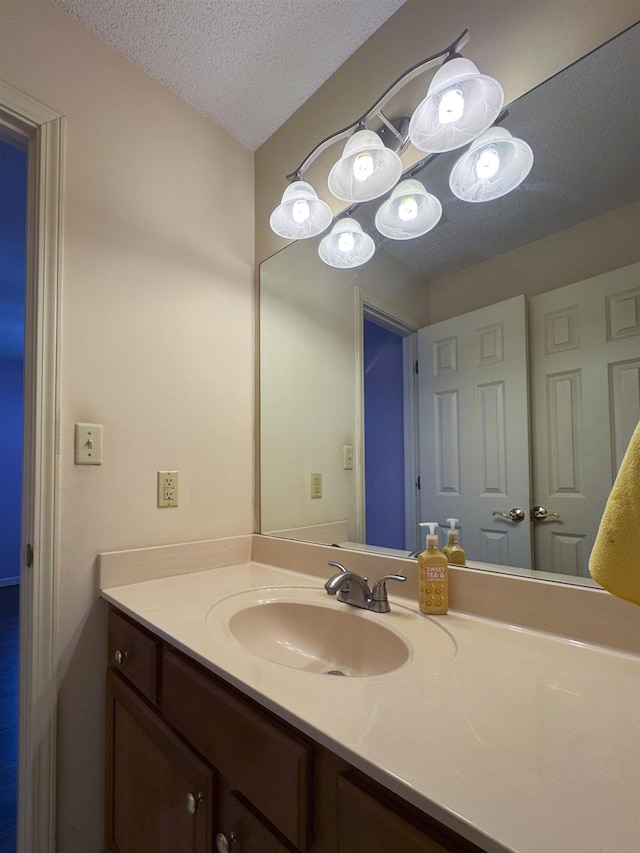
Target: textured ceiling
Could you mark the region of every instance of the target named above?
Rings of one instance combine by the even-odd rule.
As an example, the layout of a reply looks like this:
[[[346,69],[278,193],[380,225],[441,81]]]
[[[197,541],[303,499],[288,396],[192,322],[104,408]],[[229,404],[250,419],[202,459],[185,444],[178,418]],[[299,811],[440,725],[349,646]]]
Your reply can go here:
[[[101,38],[218,124],[251,150],[255,150],[315,92],[352,53],[399,8],[406,0],[56,0],[57,4],[77,18]]]

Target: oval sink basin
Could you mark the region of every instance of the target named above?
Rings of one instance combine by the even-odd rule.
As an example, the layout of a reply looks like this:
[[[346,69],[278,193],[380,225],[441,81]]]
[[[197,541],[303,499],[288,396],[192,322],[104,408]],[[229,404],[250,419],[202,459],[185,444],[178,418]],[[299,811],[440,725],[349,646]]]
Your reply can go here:
[[[290,667],[315,673],[351,676],[371,676],[390,672],[404,665],[410,657],[410,649],[403,639],[380,623],[345,605],[340,605],[341,609],[297,601],[279,601],[275,600],[257,604],[240,610],[231,617],[228,624],[231,634],[250,651],[263,658]]]
[[[213,605],[207,613],[206,624],[213,641],[265,660],[306,673],[341,675],[355,677],[379,676],[391,673],[411,672],[414,666],[421,674],[437,671],[456,657],[456,642],[443,623],[436,618],[423,615],[416,608],[393,602],[390,613],[376,614],[341,603],[326,594],[323,588],[304,586],[273,586],[251,589],[232,594]]]

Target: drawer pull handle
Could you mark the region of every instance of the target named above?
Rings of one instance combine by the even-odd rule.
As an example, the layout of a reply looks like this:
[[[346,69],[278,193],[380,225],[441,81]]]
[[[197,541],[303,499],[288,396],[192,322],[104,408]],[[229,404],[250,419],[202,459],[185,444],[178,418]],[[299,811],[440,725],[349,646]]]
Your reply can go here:
[[[128,651],[124,651],[117,649],[114,654],[114,658],[117,665],[122,665],[130,656]]]
[[[199,804],[204,801],[204,795],[200,792],[196,793],[188,792],[186,796],[187,810],[192,815],[196,813]]]
[[[232,832],[228,835],[219,832],[216,836],[216,848],[219,853],[231,853],[233,847],[238,839],[238,835],[234,832]]]

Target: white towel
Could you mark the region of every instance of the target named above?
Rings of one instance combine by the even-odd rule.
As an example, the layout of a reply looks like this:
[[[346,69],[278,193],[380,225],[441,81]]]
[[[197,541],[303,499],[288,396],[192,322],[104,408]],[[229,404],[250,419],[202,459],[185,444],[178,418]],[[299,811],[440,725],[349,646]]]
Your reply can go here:
[[[624,457],[606,505],[589,563],[589,569],[592,577],[601,586],[614,595],[640,606],[640,422],[634,432]]]

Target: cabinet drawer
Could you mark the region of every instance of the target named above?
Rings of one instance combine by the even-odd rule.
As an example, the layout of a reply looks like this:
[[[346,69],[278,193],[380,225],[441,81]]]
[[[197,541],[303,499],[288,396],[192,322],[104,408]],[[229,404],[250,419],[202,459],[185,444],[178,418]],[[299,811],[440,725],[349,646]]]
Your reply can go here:
[[[154,704],[157,700],[157,673],[159,662],[159,640],[112,608],[109,609],[108,667],[118,671],[146,697]]]
[[[216,767],[231,789],[236,789],[299,850],[307,850],[309,841],[311,786],[311,748],[309,744],[266,716],[247,701],[235,695],[220,681],[166,646],[163,651],[161,701],[162,714]]]

